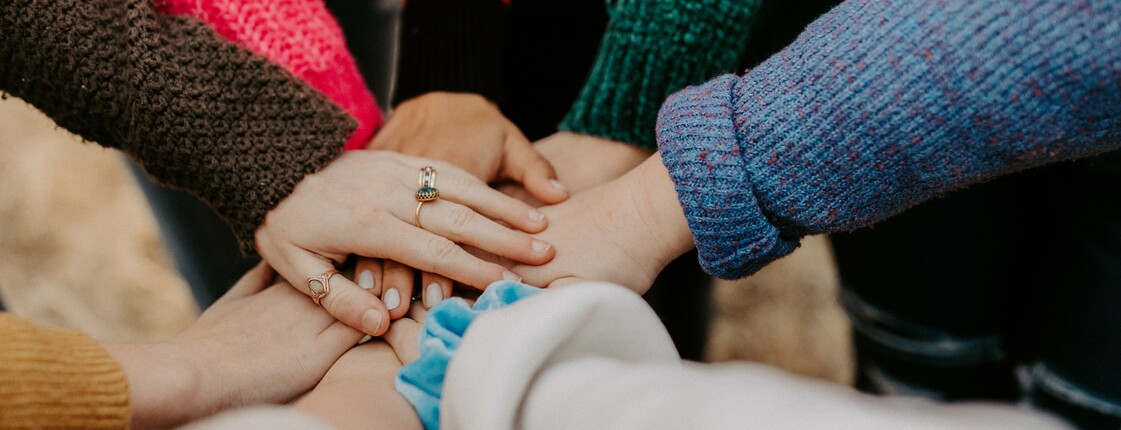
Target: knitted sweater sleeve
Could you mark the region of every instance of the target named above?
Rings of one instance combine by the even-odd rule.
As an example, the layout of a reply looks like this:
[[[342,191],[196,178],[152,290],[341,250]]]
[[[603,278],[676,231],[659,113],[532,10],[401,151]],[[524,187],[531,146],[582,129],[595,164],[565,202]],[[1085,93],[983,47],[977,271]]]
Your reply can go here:
[[[128,427],[130,416],[129,389],[125,372],[106,350],[91,339],[77,331],[39,327],[10,314],[0,312],[0,412],[0,428],[63,428],[120,429]]]
[[[348,50],[342,30],[322,0],[272,0],[265,2],[250,0],[152,0],[158,11],[164,13],[192,16],[204,22],[222,36],[253,52],[266,57],[324,94],[358,120],[358,127],[347,143],[345,149],[363,149],[382,121],[381,113],[359,70],[355,60]]]
[[[665,102],[658,120],[658,141],[707,271],[725,278],[741,277],[792,251],[801,235],[854,229],[879,221],[946,191],[1033,166],[1091,155],[1121,146],[1121,6],[1112,1],[990,0],[958,2],[848,0],[812,24],[794,43],[742,77],[728,75],[678,93]]]
[[[411,98],[433,91],[462,92],[479,94],[500,106],[504,104],[502,69],[506,8],[502,0],[409,0],[405,4],[402,16],[397,74],[393,101],[395,105]]]
[[[759,8],[760,0],[608,0],[609,22],[594,65],[582,90],[558,128],[624,142],[648,149],[655,149],[655,125],[658,108],[668,95],[689,85],[695,85],[720,74],[734,71],[747,42],[749,20]]]
[[[196,19],[158,15],[149,0],[13,0],[0,5],[0,90],[21,98],[45,112],[61,126],[88,140],[127,152],[162,183],[196,193],[230,223],[246,252],[253,252],[253,233],[269,211],[291,192],[299,180],[329,163],[357,126],[352,118],[314,89],[268,61],[226,41]]]

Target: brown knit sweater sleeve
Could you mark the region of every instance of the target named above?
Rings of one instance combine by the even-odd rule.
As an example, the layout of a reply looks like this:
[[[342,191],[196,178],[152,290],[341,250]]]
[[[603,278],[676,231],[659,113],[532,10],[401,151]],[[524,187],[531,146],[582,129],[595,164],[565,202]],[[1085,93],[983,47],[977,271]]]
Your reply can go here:
[[[0,3],[0,90],[23,99],[45,112],[61,126],[88,140],[129,153],[159,182],[197,194],[230,223],[247,253],[252,251],[253,233],[266,214],[291,192],[299,180],[329,163],[339,152],[357,123],[320,93],[267,60],[225,41],[202,23],[190,18],[163,16],[155,12],[150,0],[11,0]]]
[[[130,415],[129,400],[129,389],[125,372],[104,348],[85,335],[76,331],[40,327],[8,313],[0,313],[0,428],[59,428],[120,429],[128,427]]]

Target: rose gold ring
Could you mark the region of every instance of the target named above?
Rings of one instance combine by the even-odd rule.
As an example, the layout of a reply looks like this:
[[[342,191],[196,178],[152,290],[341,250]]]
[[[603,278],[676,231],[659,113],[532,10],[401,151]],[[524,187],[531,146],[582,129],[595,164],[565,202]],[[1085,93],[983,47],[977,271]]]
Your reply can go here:
[[[425,201],[419,201],[417,206],[415,210],[414,223],[417,228],[419,228],[423,229],[420,222],[420,215],[421,207],[427,202]]]
[[[307,284],[313,301],[316,305],[320,305],[320,301],[330,293],[330,286],[329,281],[332,276],[339,273],[337,270],[331,269],[319,275],[307,278]]]

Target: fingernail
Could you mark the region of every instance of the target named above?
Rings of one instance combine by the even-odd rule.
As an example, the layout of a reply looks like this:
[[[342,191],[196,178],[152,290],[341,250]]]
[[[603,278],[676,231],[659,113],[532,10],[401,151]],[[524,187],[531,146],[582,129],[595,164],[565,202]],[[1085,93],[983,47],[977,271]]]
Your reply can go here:
[[[374,288],[374,278],[372,274],[369,270],[363,270],[360,274],[358,280],[358,285],[364,289],[369,290]]]
[[[443,299],[441,286],[437,283],[433,282],[428,285],[425,290],[425,301],[428,308],[432,308],[437,304]]]
[[[376,310],[372,309],[365,312],[362,319],[362,326],[366,333],[372,335],[376,335],[382,322],[382,314]]]
[[[543,253],[547,251],[551,246],[551,245],[542,241],[538,240],[532,240],[532,246],[533,250],[538,253]]]
[[[521,281],[521,277],[509,271],[504,271],[502,277],[506,280]]]
[[[398,291],[394,288],[388,288],[385,293],[383,297],[383,302],[388,309],[391,310],[396,309],[400,304],[400,296]]]
[[[538,222],[542,221],[545,217],[545,216],[542,212],[535,210],[530,210],[529,215],[529,219],[533,222]]]
[[[550,179],[549,181],[552,186],[557,189],[564,191],[568,191],[568,187],[563,184],[557,180],[555,179]]]

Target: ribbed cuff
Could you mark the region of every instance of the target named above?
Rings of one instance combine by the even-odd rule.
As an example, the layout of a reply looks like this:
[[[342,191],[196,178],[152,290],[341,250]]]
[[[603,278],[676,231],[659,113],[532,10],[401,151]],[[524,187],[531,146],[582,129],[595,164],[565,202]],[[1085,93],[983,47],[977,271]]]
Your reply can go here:
[[[479,94],[501,106],[503,105],[502,65],[505,7],[500,0],[409,0],[403,12],[396,86],[393,105],[432,91],[463,92]]]
[[[38,327],[13,315],[0,314],[0,378],[0,428],[69,428],[114,429],[128,428],[130,418],[129,389],[125,372],[106,350],[87,336],[77,331]]]
[[[657,137],[662,159],[670,174],[695,240],[702,266],[706,272],[721,278],[734,279],[750,275],[769,263],[792,252],[798,245],[798,238],[794,234],[785,235],[768,220],[757,200],[736,134],[734,123],[733,89],[739,79],[734,75],[724,75],[701,86],[691,87],[669,97],[658,116]]]
[[[667,96],[688,85],[701,83],[720,74],[734,71],[747,41],[750,17],[758,10],[759,0],[650,1],[646,0],[619,0],[610,5],[610,21],[590,76],[570,111],[559,125],[559,129],[620,141],[647,149],[655,149],[655,126],[658,109]]]

